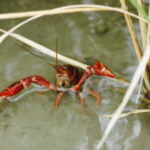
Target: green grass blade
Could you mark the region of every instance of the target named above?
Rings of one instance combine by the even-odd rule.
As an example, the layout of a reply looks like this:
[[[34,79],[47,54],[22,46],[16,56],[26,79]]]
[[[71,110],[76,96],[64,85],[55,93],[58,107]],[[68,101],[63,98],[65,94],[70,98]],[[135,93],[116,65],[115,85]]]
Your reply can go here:
[[[144,18],[150,23],[150,20],[147,13],[146,12],[138,3],[137,0],[129,0],[133,6],[138,10],[136,11],[139,11]]]

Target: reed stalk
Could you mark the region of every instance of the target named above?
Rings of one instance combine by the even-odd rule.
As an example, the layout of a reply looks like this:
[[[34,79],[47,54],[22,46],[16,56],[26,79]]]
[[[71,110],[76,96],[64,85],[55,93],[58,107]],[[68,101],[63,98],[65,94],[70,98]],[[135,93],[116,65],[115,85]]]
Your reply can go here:
[[[9,35],[16,39],[36,49],[34,50],[38,53],[43,53],[41,54],[45,55],[55,58],[56,56],[56,52],[50,49],[45,47],[42,45],[35,42],[20,35],[18,34],[12,33]],[[81,68],[85,70],[86,69],[88,65],[82,63],[77,61],[64,56],[60,54],[57,54],[57,56],[58,60],[59,60],[65,63],[70,64],[74,66],[80,67]],[[5,33],[6,33],[6,31],[2,29],[0,29],[0,32]]]
[[[149,41],[148,36],[148,34],[149,36],[148,31],[149,33],[148,26],[150,26],[141,20],[139,20],[140,29],[142,42],[143,48],[143,50],[145,50],[147,45]],[[137,2],[141,9],[143,9],[145,12],[144,3],[143,5],[143,0],[137,0]],[[147,65],[147,75],[149,81],[150,79],[150,71],[149,73],[150,67],[150,60]],[[138,12],[139,17],[143,17],[142,13],[139,11]],[[148,91],[150,90],[149,88]],[[149,82],[150,84],[150,81]]]
[[[111,131],[119,118],[120,115],[123,111],[134,91],[138,83],[144,72],[148,61],[149,61],[150,57],[150,44],[148,44],[145,52],[142,58],[140,63],[139,64],[133,77],[131,83],[128,88],[126,94],[125,94],[123,99],[121,103],[115,112],[113,116],[105,130],[103,135],[97,146],[97,148],[98,150],[102,149],[103,145]]]
[[[139,20],[140,29],[141,33],[142,42],[143,46],[143,50],[147,49],[146,48],[147,42],[147,33],[148,29],[147,28],[147,24],[141,20]],[[143,2],[143,0],[137,0],[138,3],[141,8],[144,9]],[[142,15],[140,11],[138,11],[139,18],[140,17],[142,17]]]
[[[10,33],[12,33],[17,29],[33,20],[34,20],[43,16],[48,15],[62,14],[67,13],[79,12],[90,11],[116,11],[122,13],[127,14],[133,17],[140,19],[144,21],[146,21],[145,19],[141,18],[138,16],[128,12],[128,11],[123,10],[119,8],[109,7],[110,6],[96,5],[70,5],[72,6],[67,6],[56,8],[55,9],[42,11],[21,13],[16,13],[12,15],[13,14],[3,14],[2,13],[1,18],[5,19],[7,18],[11,18],[13,16],[18,17],[16,16],[20,17],[27,16],[30,14],[36,14],[36,15],[18,24],[12,28],[7,32],[3,34],[0,38],[0,43],[2,43],[2,41],[8,37]]]
[[[29,46],[33,47],[34,48],[34,52],[38,53],[39,54],[45,55],[53,58],[56,59],[56,51],[55,51],[44,46],[23,36],[15,33],[12,33],[8,35],[24,43]],[[73,66],[75,66],[84,70],[86,70],[86,69],[88,65],[73,59],[69,58],[58,53],[57,54],[57,59],[62,62],[65,63],[69,64]],[[116,76],[118,77],[114,78],[108,78],[111,80],[118,83],[123,85],[128,86],[130,82],[127,80],[121,77]],[[0,29],[0,32],[4,33],[8,32],[2,29]]]
[[[102,149],[103,145],[111,131],[115,125],[120,116],[128,102],[139,81],[140,81],[140,79],[143,75],[145,71],[148,61],[149,63],[150,55],[150,34],[149,34],[148,34],[148,38],[145,52],[144,53],[142,57],[142,53],[141,49],[137,49],[137,54],[139,59],[141,59],[135,73],[134,74],[130,85],[127,90],[126,94],[125,94],[123,99],[121,103],[118,108],[117,108],[108,125],[105,130],[103,135],[97,146],[97,148],[98,150]],[[130,32],[133,42],[135,48],[139,48],[139,44],[135,41],[137,41],[136,38],[137,38],[135,34],[134,36],[134,31],[130,31]],[[129,16],[125,15],[126,20],[128,25],[129,30],[132,30],[132,26],[133,26],[131,18]],[[121,3],[123,8],[126,9],[126,5],[124,0],[120,0]],[[131,114],[130,112],[129,114],[125,114],[127,115]],[[150,33],[150,30],[149,32],[148,33]],[[148,111],[149,113],[149,110]]]
[[[137,110],[133,110],[126,113],[122,113],[119,115],[119,119],[129,116],[129,115],[138,114],[150,112],[150,109],[135,109]],[[107,118],[111,118],[115,115],[113,114],[106,114],[108,115],[104,115],[103,117]]]
[[[142,18],[141,18],[135,14],[132,13],[121,9],[120,8],[107,6],[101,5],[84,4],[80,4],[82,5],[73,5],[65,6],[49,10],[30,11],[26,12],[9,13],[0,14],[0,20],[8,19],[23,18],[30,17],[42,14],[43,15],[50,15],[59,14],[72,13],[79,12],[96,11],[112,11],[121,13],[130,15],[131,16],[137,19],[142,20],[145,22],[149,22],[146,19]]]
[[[134,26],[132,20],[130,16],[126,14],[124,14],[126,22],[127,22],[127,25],[130,32],[130,34],[134,48],[135,51],[139,62],[140,62],[143,54],[142,55],[142,50],[138,41],[135,29],[134,30]],[[149,72],[148,74],[147,69],[144,73],[144,81],[146,89],[146,91],[150,91],[150,87],[149,76]],[[122,9],[126,10],[128,9],[126,4],[125,1],[126,0],[120,0],[120,1],[122,8]],[[145,28],[143,29],[142,27],[142,34],[145,34],[143,33]],[[143,25],[143,22],[140,21],[142,25]],[[143,40],[143,44],[146,44],[144,41]],[[145,46],[147,45],[143,45]],[[145,41],[145,38],[144,39]]]

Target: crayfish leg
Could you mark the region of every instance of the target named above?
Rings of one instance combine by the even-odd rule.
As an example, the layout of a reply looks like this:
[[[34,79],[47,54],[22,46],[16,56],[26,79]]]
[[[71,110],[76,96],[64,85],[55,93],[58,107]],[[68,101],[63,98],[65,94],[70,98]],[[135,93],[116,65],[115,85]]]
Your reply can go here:
[[[85,103],[85,101],[84,97],[83,97],[81,92],[78,93],[79,99],[79,100],[81,107],[83,107]]]
[[[56,97],[55,101],[54,102],[54,106],[55,110],[57,110],[61,102],[62,98],[65,93],[66,92],[59,92]]]
[[[86,88],[87,93],[95,97],[96,99],[96,104],[99,105],[100,104],[102,99],[100,95],[94,91],[87,89]]]

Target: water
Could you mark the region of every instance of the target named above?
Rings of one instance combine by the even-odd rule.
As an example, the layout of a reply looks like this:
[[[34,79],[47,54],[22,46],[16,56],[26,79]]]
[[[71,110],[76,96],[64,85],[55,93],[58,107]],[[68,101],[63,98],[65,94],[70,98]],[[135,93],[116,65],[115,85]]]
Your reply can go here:
[[[108,79],[94,76],[87,81],[85,85],[101,94],[103,100],[101,106],[95,106],[95,99],[85,93],[86,98],[86,106],[83,108],[80,107],[78,98],[67,94],[63,97],[62,103],[59,109],[55,112],[53,105],[56,93],[52,92],[47,92],[43,94],[36,92],[27,95],[23,97],[18,101],[13,103],[1,103],[0,112],[0,150],[29,150],[40,150],[44,148],[46,150],[91,150],[95,149],[97,143],[101,137],[109,121],[104,115],[113,113],[120,103],[127,87],[122,87]],[[55,49],[57,38],[59,41],[59,52],[64,55],[78,60],[82,62],[90,63],[90,60],[96,59],[100,60],[110,68],[116,74],[130,80],[136,68],[137,62],[127,28],[122,16],[120,14],[108,12],[91,12],[85,13],[69,14],[43,17],[28,24],[20,28],[16,32],[50,48]],[[42,76],[53,83],[55,83],[55,70],[46,63],[38,58],[25,51],[19,45],[30,48],[12,38],[7,38],[0,47],[0,90],[2,90],[10,84],[24,77],[37,74]],[[105,150],[149,150],[149,138],[150,132],[149,128],[150,122],[148,113],[144,114],[134,115],[120,119],[117,123],[107,140],[103,148]],[[78,4],[89,3],[102,4],[114,6],[119,6],[118,2],[109,1],[79,0],[73,1],[47,0],[31,1],[27,0],[25,1],[17,0],[13,1],[7,0],[0,0],[0,12],[11,12],[54,8],[60,6],[80,3]],[[17,19],[15,20],[6,20],[0,21],[0,27],[7,30],[24,19]],[[141,106],[136,104],[134,96],[126,108],[127,112]],[[56,60],[49,58],[52,63]],[[96,84],[91,84],[96,80]]]

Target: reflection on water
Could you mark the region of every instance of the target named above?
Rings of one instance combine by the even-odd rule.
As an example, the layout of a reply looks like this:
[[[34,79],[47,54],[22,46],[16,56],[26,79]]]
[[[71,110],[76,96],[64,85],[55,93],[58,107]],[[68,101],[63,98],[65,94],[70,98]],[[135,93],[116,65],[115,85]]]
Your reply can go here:
[[[8,150],[12,149],[19,150],[39,150],[43,149],[48,150],[91,150],[96,149],[96,145],[108,123],[109,119],[104,117],[104,114],[112,114],[120,103],[127,86],[122,86],[113,82],[106,78],[94,77],[88,80],[84,86],[92,89],[99,93],[103,100],[100,106],[95,106],[95,98],[90,96],[85,92],[83,93],[86,98],[86,106],[81,109],[78,98],[66,94],[58,111],[54,111],[53,102],[57,94],[53,92],[47,92],[43,94],[36,92],[28,94],[18,101],[13,103],[5,102],[0,104],[0,150]],[[16,32],[50,48],[55,49],[56,39],[59,39],[59,52],[72,58],[85,62],[87,58],[100,60],[110,68],[115,73],[126,78],[130,79],[136,67],[136,60],[126,26],[122,16],[115,13],[113,17],[111,12],[85,12],[87,13],[69,14],[54,16],[46,16],[32,22],[20,28]],[[8,37],[1,46],[0,49],[0,90],[7,86],[13,82],[27,76],[37,74],[42,76],[53,83],[55,83],[55,70],[45,63],[28,53],[18,46],[18,41]],[[149,127],[150,123],[149,119],[149,115],[133,115],[119,120],[108,138],[103,149],[110,150],[149,150],[149,139],[150,132]],[[110,5],[115,5],[119,6],[118,2],[108,0],[103,1],[89,0],[90,1],[81,0],[71,1],[49,0],[29,1],[17,0],[13,1],[7,0],[1,0],[0,12],[22,11],[44,9],[48,9],[60,6],[78,3],[90,3]],[[0,21],[0,28],[9,29],[22,20],[6,20]],[[126,110],[132,110],[138,107],[135,103],[135,97],[133,96],[131,101],[126,108]],[[49,58],[52,63],[56,60]]]

